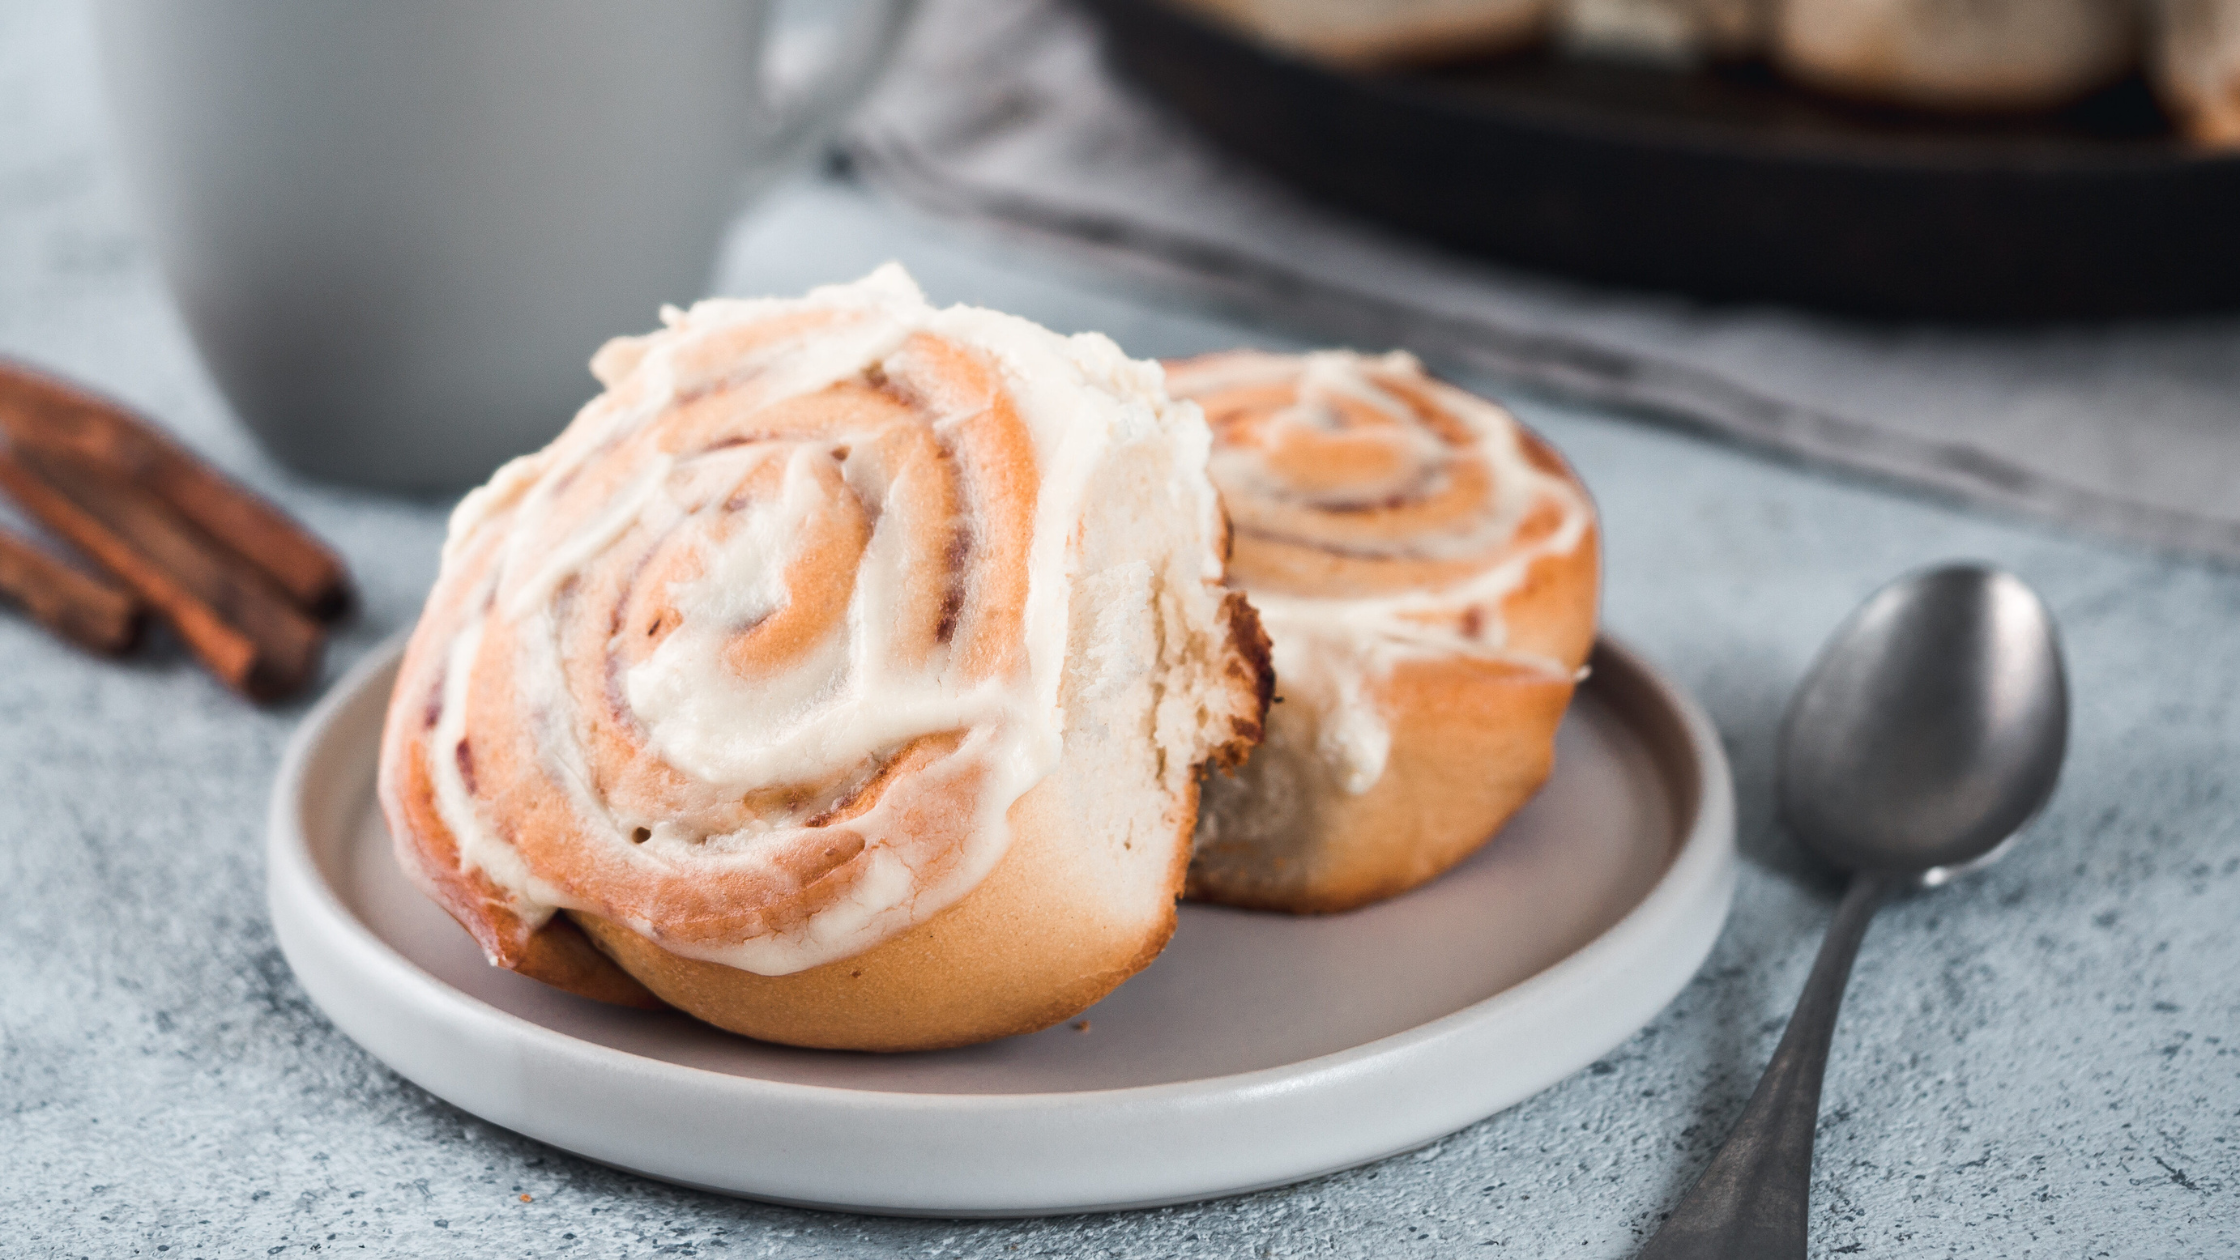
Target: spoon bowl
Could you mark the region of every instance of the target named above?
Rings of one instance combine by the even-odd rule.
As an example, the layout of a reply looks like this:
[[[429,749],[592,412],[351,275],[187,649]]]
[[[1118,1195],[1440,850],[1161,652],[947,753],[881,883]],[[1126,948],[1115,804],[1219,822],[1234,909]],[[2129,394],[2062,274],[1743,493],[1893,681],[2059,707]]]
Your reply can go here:
[[[1985,857],[2022,828],[2050,795],[2064,757],[2068,724],[2066,683],[2054,620],[2033,591],[2013,575],[1982,566],[1952,566],[1910,575],[1880,590],[1839,628],[1801,685],[1788,711],[1780,742],[1780,809],[1792,833],[1842,870],[1931,877]]]

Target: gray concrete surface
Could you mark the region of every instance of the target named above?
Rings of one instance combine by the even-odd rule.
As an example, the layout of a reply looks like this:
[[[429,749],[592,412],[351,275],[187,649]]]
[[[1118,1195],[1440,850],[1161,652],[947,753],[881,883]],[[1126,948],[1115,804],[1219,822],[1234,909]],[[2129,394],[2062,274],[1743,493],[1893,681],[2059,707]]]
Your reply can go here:
[[[262,912],[262,820],[270,777],[301,706],[255,711],[218,690],[169,646],[126,666],[89,661],[0,614],[0,1256],[199,1256],[328,1254],[523,1256],[1630,1256],[1733,1119],[1780,1027],[1830,907],[1829,886],[1792,854],[1769,817],[1770,742],[1785,696],[1826,630],[1877,583],[1910,567],[1951,557],[1989,557],[2035,582],[2064,621],[2077,701],[2073,759],[2057,799],[2012,859],[1963,885],[1892,909],[1868,937],[1833,1057],[1816,1177],[1814,1254],[1925,1257],[2240,1255],[2240,805],[2240,575],[2024,528],[1768,464],[1628,420],[1526,401],[1521,410],[1573,455],[1607,513],[1609,619],[1697,692],[1727,737],[1738,775],[1748,862],[1733,920],[1703,973],[1661,1017],[1605,1060],[1534,1099],[1425,1150],[1288,1189],[1190,1207],[1086,1218],[976,1223],[873,1219],[767,1207],[674,1189],[594,1166],[488,1126],[402,1082],[332,1029],[292,980]],[[294,481],[252,449],[195,363],[100,143],[81,6],[68,0],[0,4],[0,352],[53,366],[145,406],[214,459],[280,499],[348,553],[366,589],[366,610],[335,645],[328,676],[410,620],[433,572],[444,506],[362,496]],[[719,272],[723,289],[786,291],[904,258],[937,297],[1002,306],[1066,329],[1103,328],[1141,355],[1279,340],[1210,312],[1181,312],[996,241],[962,236],[880,205],[844,183],[797,186],[736,236]]]

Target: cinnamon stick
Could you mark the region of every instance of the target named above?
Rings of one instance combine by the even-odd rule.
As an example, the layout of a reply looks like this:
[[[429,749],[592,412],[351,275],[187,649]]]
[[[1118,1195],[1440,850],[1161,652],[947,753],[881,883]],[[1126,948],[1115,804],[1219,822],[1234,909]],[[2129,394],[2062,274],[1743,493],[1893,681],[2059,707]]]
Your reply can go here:
[[[354,597],[349,576],[338,556],[284,513],[229,480],[123,406],[21,366],[0,362],[0,429],[20,448],[65,451],[144,487],[197,528],[255,565],[312,617],[330,621],[347,611]]]
[[[147,608],[130,593],[58,561],[21,536],[0,529],[0,592],[22,606],[34,620],[64,639],[90,651],[106,655],[120,655],[134,647],[143,633]]]
[[[196,656],[222,681],[255,700],[275,699],[298,690],[315,675],[325,634],[260,570],[216,544],[148,488],[76,453],[20,446],[0,456],[0,484],[28,514],[95,560],[162,615]]]

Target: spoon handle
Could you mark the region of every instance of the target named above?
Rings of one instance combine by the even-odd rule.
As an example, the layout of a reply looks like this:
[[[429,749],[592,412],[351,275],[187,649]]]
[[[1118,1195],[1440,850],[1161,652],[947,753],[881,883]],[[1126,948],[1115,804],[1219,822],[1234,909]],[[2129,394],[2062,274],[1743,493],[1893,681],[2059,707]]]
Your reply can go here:
[[[1854,876],[1835,914],[1789,1024],[1741,1118],[1708,1167],[1640,1254],[1643,1260],[1803,1260],[1806,1250],[1812,1155],[1823,1075],[1840,1004],[1858,948],[1875,911],[1904,881],[1899,877],[1867,873]]]

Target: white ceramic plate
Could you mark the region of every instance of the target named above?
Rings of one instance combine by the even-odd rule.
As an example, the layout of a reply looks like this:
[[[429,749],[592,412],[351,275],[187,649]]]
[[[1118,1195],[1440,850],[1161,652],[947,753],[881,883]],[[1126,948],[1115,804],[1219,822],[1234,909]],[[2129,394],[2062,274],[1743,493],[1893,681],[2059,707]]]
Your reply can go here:
[[[400,649],[393,644],[353,671],[311,714],[289,748],[271,807],[269,898],[279,942],[308,993],[344,1032],[408,1079],[482,1118],[605,1164],[696,1187],[796,1204],[919,1215],[1025,1215],[1143,1206],[1212,1197],[1305,1179],[1424,1144],[1526,1098],[1605,1054],[1653,1017],[1696,971],[1722,926],[1734,886],[1732,785],[1716,734],[1691,701],[1633,654],[1605,639],[1560,737],[1557,771],[1545,791],[1478,855],[1427,888],[1353,914],[1305,919],[1188,905],[1166,954],[1074,1024],[965,1050],[886,1056],[795,1050],[731,1036],[678,1015],[607,1008],[489,966],[467,935],[401,877],[371,792],[379,729]]]

